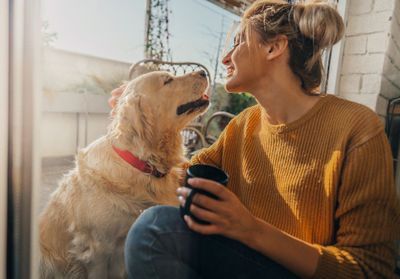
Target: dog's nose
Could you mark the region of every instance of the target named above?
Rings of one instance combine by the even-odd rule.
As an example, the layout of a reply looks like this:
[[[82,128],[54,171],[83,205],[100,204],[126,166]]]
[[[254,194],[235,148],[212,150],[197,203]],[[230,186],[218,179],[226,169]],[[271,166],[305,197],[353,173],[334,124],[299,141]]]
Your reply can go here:
[[[203,70],[201,70],[197,73],[199,73],[199,75],[205,78],[207,77],[207,73]]]

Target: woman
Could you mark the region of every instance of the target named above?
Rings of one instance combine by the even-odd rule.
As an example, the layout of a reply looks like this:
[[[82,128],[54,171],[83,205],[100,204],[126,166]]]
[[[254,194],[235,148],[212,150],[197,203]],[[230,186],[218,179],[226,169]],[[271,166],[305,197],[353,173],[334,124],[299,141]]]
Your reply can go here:
[[[233,48],[222,60],[228,71],[226,89],[230,92],[250,92],[257,100],[259,104],[244,111],[229,123],[215,144],[201,151],[191,160],[191,164],[202,163],[218,166],[230,174],[230,180],[227,189],[215,182],[202,179],[193,179],[188,182],[195,188],[207,190],[220,198],[216,201],[200,194],[194,196],[191,210],[194,215],[210,223],[206,225],[196,223],[188,216],[181,220],[177,208],[157,206],[146,210],[131,228],[126,243],[126,264],[130,278],[264,278],[269,276],[273,278],[311,277],[322,278],[394,278],[395,258],[394,241],[399,238],[400,211],[393,179],[391,152],[380,119],[368,108],[333,96],[318,93],[322,75],[321,51],[342,39],[344,26],[341,17],[333,8],[324,3],[290,4],[282,1],[260,0],[251,5],[242,17],[241,28]],[[189,189],[181,187],[178,191],[179,201],[184,205]]]

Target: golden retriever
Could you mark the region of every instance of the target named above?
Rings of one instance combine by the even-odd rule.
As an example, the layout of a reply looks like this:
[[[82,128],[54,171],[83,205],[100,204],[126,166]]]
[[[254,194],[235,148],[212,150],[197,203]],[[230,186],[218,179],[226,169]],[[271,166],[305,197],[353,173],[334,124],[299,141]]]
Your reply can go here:
[[[127,232],[140,213],[145,209],[155,204],[178,205],[176,190],[182,175],[180,165],[185,161],[180,132],[188,123],[207,109],[209,102],[205,92],[209,84],[204,70],[176,77],[166,72],[151,72],[139,77],[128,83],[114,110],[114,117],[106,135],[92,143],[77,154],[76,167],[63,178],[40,217],[41,278],[125,278],[125,274],[123,249]],[[151,173],[146,173],[132,166],[117,153],[118,150],[132,154],[150,166]]]

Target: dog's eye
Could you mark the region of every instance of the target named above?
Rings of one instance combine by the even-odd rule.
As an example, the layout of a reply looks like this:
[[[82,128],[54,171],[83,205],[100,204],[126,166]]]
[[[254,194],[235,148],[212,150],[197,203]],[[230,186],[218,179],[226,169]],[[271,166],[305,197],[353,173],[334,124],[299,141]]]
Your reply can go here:
[[[173,80],[172,76],[171,78],[170,76],[168,79],[164,81],[164,85],[166,85],[172,82]]]

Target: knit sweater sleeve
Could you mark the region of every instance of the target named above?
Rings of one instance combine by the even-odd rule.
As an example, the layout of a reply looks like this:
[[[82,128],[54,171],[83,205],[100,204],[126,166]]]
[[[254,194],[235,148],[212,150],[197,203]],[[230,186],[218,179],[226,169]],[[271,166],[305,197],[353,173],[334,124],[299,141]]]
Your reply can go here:
[[[241,117],[241,114],[230,121],[223,131],[221,133],[218,138],[210,147],[202,149],[196,154],[192,157],[190,163],[193,164],[206,164],[215,166],[221,168],[222,166],[222,161],[225,143],[229,141],[229,138],[236,133],[237,121],[238,117]]]
[[[217,167],[221,167],[222,154],[225,140],[225,129],[220,135],[218,138],[210,147],[202,149],[196,154],[191,158],[191,164],[205,164],[212,165]]]
[[[336,240],[334,245],[330,246],[315,245],[320,253],[320,258],[314,278],[396,278],[394,274],[395,262],[395,254],[394,241],[400,237],[400,211],[399,202],[394,184],[393,169],[391,151],[385,133],[382,131],[371,138],[350,149],[347,155],[343,166],[341,180],[337,195],[337,207],[335,213],[335,219],[337,223]]]

